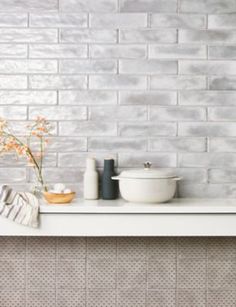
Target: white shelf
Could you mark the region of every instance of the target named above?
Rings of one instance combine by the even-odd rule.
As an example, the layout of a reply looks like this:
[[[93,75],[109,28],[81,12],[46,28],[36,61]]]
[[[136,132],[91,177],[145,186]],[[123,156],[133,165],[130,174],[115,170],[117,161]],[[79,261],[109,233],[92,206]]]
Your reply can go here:
[[[0,218],[0,236],[236,236],[236,199],[174,199],[172,202],[164,204],[139,204],[127,203],[122,200],[108,201],[101,200],[95,201],[90,201],[76,200],[69,205],[54,205],[42,204],[40,208],[40,228],[34,229],[19,225],[4,218]]]
[[[68,205],[49,205],[43,202],[40,207],[40,212],[43,214],[52,213],[61,214],[65,213],[72,214],[80,214],[84,213],[91,214],[138,214],[154,214],[167,213],[171,214],[176,213],[200,213],[204,214],[209,213],[236,213],[236,199],[194,199],[181,198],[177,199],[173,199],[170,203],[154,204],[132,203],[125,202],[121,199],[117,200],[88,200],[78,199],[74,201]]]

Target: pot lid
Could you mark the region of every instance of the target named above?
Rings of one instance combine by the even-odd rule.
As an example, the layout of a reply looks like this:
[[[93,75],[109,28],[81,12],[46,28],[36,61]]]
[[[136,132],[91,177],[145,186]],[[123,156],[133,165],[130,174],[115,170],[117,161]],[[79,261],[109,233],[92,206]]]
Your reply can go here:
[[[144,163],[144,167],[143,169],[139,169],[129,170],[122,171],[119,177],[122,178],[128,178],[147,179],[156,179],[173,178],[177,176],[172,173],[164,170],[152,168],[151,167],[151,162],[146,162]]]

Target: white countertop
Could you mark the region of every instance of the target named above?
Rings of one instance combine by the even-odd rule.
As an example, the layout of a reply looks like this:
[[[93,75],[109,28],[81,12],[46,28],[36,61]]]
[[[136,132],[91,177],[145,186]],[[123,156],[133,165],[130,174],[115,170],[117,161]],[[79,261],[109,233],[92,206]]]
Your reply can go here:
[[[109,201],[102,200],[94,201],[85,201],[81,199],[77,199],[69,205],[54,205],[42,204],[40,208],[40,227],[36,229],[23,226],[10,221],[5,218],[1,218],[0,229],[0,236],[100,236],[104,237],[111,236],[191,236],[236,236],[236,199],[173,199],[172,202],[161,204],[140,204],[128,203],[120,199]]]
[[[236,213],[236,199],[199,199],[177,198],[168,203],[156,204],[128,203],[121,199],[115,200],[95,200],[91,201],[87,200],[79,199],[74,200],[71,204],[65,205],[54,205],[42,203],[40,207],[40,213],[45,214],[49,213],[60,214],[89,214],[129,214],[172,214],[194,213],[201,214],[212,213],[210,214],[219,213]]]

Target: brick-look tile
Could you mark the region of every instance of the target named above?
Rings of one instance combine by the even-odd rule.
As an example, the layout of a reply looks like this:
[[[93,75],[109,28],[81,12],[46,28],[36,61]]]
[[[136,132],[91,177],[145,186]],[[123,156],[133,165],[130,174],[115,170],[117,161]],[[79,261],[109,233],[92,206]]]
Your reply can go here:
[[[57,106],[53,107],[30,107],[29,111],[29,115],[30,119],[34,120],[37,116],[41,116],[45,117],[49,120],[85,120],[87,117],[87,111],[86,107],[80,107],[74,106],[69,108],[61,106]]]
[[[206,183],[208,178],[208,173],[206,169],[196,168],[175,168],[174,171],[176,174],[182,178],[182,184],[187,182],[191,184],[191,182],[198,183]]]
[[[145,14],[129,14],[124,13],[120,14],[113,14],[109,13],[111,14],[91,14],[90,17],[90,26],[96,28],[115,28],[113,29],[120,28],[136,28],[143,27],[147,26],[147,15]]]
[[[151,106],[150,109],[150,120],[155,122],[156,121],[202,121],[206,120],[206,111],[204,108],[196,107],[167,107],[163,107]]]
[[[169,44],[164,45],[158,44],[159,45],[154,44],[149,46],[149,58],[164,59],[205,59],[206,57],[206,46],[198,46],[183,44],[175,44],[167,45]]]
[[[189,30],[181,29],[179,33],[179,42],[182,43],[189,43],[210,44],[219,44],[226,43],[230,44],[230,43],[234,44],[236,41],[236,33],[235,31],[227,30],[205,30],[207,31],[201,30]]]
[[[232,13],[236,12],[236,4],[234,0],[209,0],[211,1],[200,0],[197,2],[193,0],[181,0],[180,3],[180,10],[181,12],[194,13],[216,13],[220,14],[225,13]]]
[[[151,87],[152,89],[163,90],[173,89],[174,90],[188,90],[201,89],[205,89],[206,87],[206,78],[197,76],[198,77],[192,76],[152,76],[151,79]]]
[[[125,105],[144,105],[142,104],[149,105],[175,105],[177,101],[177,97],[176,93],[172,91],[172,92],[165,91],[161,90],[163,91],[148,91],[150,92],[144,91],[122,91],[119,96],[120,98],[120,104]]]
[[[163,2],[164,1],[158,0],[150,0],[152,1],[140,0],[134,2],[131,0],[121,0],[120,7],[122,12],[176,12],[177,6],[177,1],[175,0],[167,0]]]
[[[63,11],[68,11],[72,12],[76,11],[81,12],[81,11],[88,12],[105,13],[109,13],[113,12],[117,10],[117,1],[115,0],[98,0],[95,2],[92,0],[60,0],[60,9]]]
[[[71,29],[61,29],[60,34],[60,41],[63,43],[115,43],[117,38],[117,33],[115,30],[99,29],[79,29],[73,28]]]
[[[67,13],[59,13],[61,14],[55,13],[43,13],[39,14],[33,13],[30,16],[29,23],[31,27],[56,27],[60,28],[65,27],[77,27],[81,28],[87,26],[87,15],[84,13],[79,14],[71,13],[65,14]]]
[[[90,57],[95,58],[108,58],[123,59],[121,58],[128,59],[137,59],[135,58],[141,59],[145,58],[147,53],[146,48],[147,50],[146,45],[136,44],[121,45],[107,44],[100,45],[94,44],[95,45],[91,44],[89,48]],[[0,51],[1,53],[1,48]]]
[[[151,27],[180,28],[204,29],[206,26],[206,19],[204,15],[190,14],[178,14],[178,15],[173,13],[171,14],[155,14],[155,13],[151,15]]]
[[[119,123],[119,134],[123,137],[129,137],[140,136],[144,137],[151,136],[166,136],[164,137],[171,136],[175,136],[176,134],[176,124],[171,122],[155,124],[157,123],[153,122],[154,123],[146,122],[140,122],[139,124],[130,122],[132,123]]]
[[[160,61],[155,59],[152,59],[148,60],[120,60],[119,66],[120,68],[120,72],[126,74],[176,74],[177,72],[177,62],[175,61]]]
[[[16,3],[14,0],[2,0],[0,6],[0,10],[11,11],[21,11],[19,12],[26,11],[33,11],[38,10],[42,11],[49,10],[53,10],[57,9],[57,1],[55,0],[50,0],[38,2],[37,0],[23,0]]]
[[[156,43],[176,43],[177,39],[177,34],[175,29],[170,29],[166,30],[160,29],[151,29],[131,30],[125,30],[121,29],[120,32],[120,41],[123,43],[151,43],[149,44]]]
[[[82,60],[61,60],[60,63],[60,67],[59,69],[61,73],[70,74],[82,73],[87,74],[97,74],[104,73],[109,74],[109,73],[113,74],[116,73],[117,68],[116,67],[116,61],[112,60],[89,60],[86,59]]]
[[[59,134],[62,136],[113,136],[117,135],[117,127],[116,123],[109,122],[93,121],[84,121],[76,122],[70,121],[72,122],[66,121],[68,122],[60,122],[59,127]]]
[[[107,106],[104,110],[104,106],[99,107],[93,106],[89,108],[89,112],[88,116],[90,120],[108,120],[137,121],[141,120],[142,121],[147,119],[147,110],[146,106]]]
[[[147,147],[146,139],[134,137],[136,138],[123,138],[125,137],[120,138],[120,137],[116,138],[112,138],[112,141],[109,137],[97,138],[92,137],[88,139],[88,150],[91,151],[105,152],[109,152],[114,150],[114,148],[120,152],[134,151],[141,150],[145,150]]]
[[[8,12],[10,13],[0,13],[0,26],[3,27],[27,27],[27,14],[22,12],[23,13],[15,14],[17,13],[12,13]]]
[[[146,89],[147,84],[147,80],[145,76],[125,75],[112,75],[110,76],[89,76],[89,88],[94,89],[111,89],[115,90],[122,89],[120,90],[129,89],[138,89],[136,88],[142,89]]]
[[[210,89],[217,90],[235,90],[236,88],[236,78],[234,77],[224,77],[218,76],[220,77],[211,77],[209,80],[209,85]]]
[[[188,60],[184,61],[179,61],[179,70],[181,74],[200,75],[198,74],[211,75],[218,75],[223,74],[234,75],[236,67],[236,62],[232,61],[203,61]],[[236,37],[235,40],[236,42]]]
[[[108,150],[104,152],[99,152],[91,150],[91,148],[88,148],[89,152],[81,153],[83,152],[73,153],[70,152],[66,153],[59,153],[58,156],[58,166],[61,167],[79,167],[84,168],[85,163],[86,165],[86,160],[88,157],[92,157],[96,156],[96,166],[101,169],[104,165],[104,160],[107,156],[107,155],[109,151],[109,157],[115,159],[113,160],[117,160],[117,155],[116,153],[112,153]]]
[[[208,137],[223,137],[232,136],[232,137],[236,136],[236,124],[233,122],[225,122],[227,123],[221,122],[210,122],[200,123],[195,122],[197,123],[179,123],[179,135],[182,136]]]
[[[166,138],[163,137],[159,138],[150,138],[149,141],[149,150],[152,151],[175,152],[202,152],[206,151],[206,139],[204,138],[178,137],[164,137]]]
[[[29,57],[32,58],[53,58],[51,59],[59,58],[57,59],[64,58],[86,58],[87,54],[87,46],[83,44],[80,45],[76,44],[56,44],[58,45],[52,44],[31,44],[29,47]],[[1,49],[0,47],[0,51],[1,53]]]
[[[235,14],[223,14],[219,15],[210,15],[208,21],[208,25],[209,29],[219,28],[226,29],[235,29],[236,27]]]
[[[209,49],[209,58],[212,59],[235,59],[236,57],[236,46],[210,46]]]
[[[221,167],[236,167],[236,157],[234,153],[182,153],[179,158],[180,160],[180,166],[189,167],[218,167],[220,162]]]
[[[0,58],[26,58],[27,56],[27,45],[25,44],[12,44],[8,43],[10,44],[1,44],[0,47]]]
[[[57,96],[55,91],[34,91],[18,90],[20,91],[13,90],[9,91],[4,90],[0,91],[0,104],[3,105],[55,105],[57,102]]]
[[[12,161],[9,162],[9,157],[6,157],[6,159],[8,162],[8,163],[5,164],[5,163],[1,161],[1,167],[0,180],[1,183],[4,184],[7,182],[14,182],[16,183],[25,182],[27,174],[25,169],[21,168],[5,168],[8,166],[12,166]]]
[[[153,153],[136,154],[134,158],[134,154],[120,153],[118,157],[118,162],[120,167],[139,167],[139,168],[143,165],[143,161],[147,160],[147,159],[152,161],[153,162],[153,166],[164,167],[175,167],[176,165],[176,154],[174,153],[155,153],[151,152]]]
[[[210,183],[221,183],[225,184],[232,183],[232,185],[235,181],[235,174],[236,176],[235,170],[227,169],[228,168],[224,169],[213,169],[209,170],[208,179]],[[230,186],[229,184],[229,188],[230,190]],[[233,185],[232,188],[233,190]],[[231,192],[233,192],[232,190]]]
[[[69,76],[63,75],[35,75],[29,77],[29,87],[33,89],[40,89],[53,90],[59,89],[63,90],[76,89],[86,89],[87,85],[87,78],[86,76],[78,75]]]
[[[64,91],[60,91],[59,94],[59,104],[64,105],[97,105],[113,105],[117,104],[117,95],[115,91],[87,90],[74,90],[72,91],[66,90]]]
[[[210,138],[210,151],[213,152],[235,152],[236,148],[236,140],[233,138],[226,138],[220,137],[218,138]]]
[[[236,93],[233,91],[181,91],[179,95],[179,103],[182,105],[191,105],[195,106],[199,105],[208,106],[236,106],[235,97],[236,99]]]
[[[56,73],[57,71],[57,62],[54,60],[35,60],[7,60],[3,59],[5,60],[0,60],[0,73],[5,74],[19,74],[26,73],[24,74],[37,73],[41,73],[45,74],[50,73]]]
[[[56,43],[57,41],[57,30],[55,29],[9,29],[4,28],[0,29],[0,42],[5,42],[10,43],[12,42],[17,43]]]

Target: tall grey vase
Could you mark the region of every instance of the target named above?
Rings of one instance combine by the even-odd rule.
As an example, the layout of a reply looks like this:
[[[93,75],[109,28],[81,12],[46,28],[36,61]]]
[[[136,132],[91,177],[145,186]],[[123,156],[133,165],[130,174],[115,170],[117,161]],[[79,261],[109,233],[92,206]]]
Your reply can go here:
[[[106,200],[110,200],[115,199],[118,197],[118,183],[116,180],[112,180],[111,177],[116,175],[114,168],[114,159],[105,159],[104,162],[104,169],[102,177],[102,198]]]

